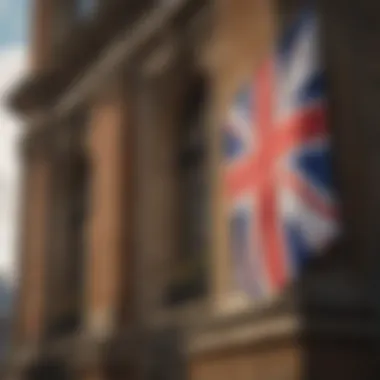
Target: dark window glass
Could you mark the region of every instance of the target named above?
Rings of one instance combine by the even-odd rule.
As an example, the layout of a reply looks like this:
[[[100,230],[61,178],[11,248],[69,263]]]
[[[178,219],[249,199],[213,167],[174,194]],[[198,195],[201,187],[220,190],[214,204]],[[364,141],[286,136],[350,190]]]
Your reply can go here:
[[[66,165],[64,183],[62,180],[61,185],[65,188],[59,193],[61,194],[58,198],[57,208],[62,216],[61,221],[58,225],[59,230],[55,232],[58,236],[63,236],[60,241],[60,245],[57,246],[60,251],[60,264],[58,268],[55,264],[51,269],[57,273],[52,273],[52,280],[55,285],[53,293],[49,293],[51,298],[49,302],[60,302],[59,313],[55,313],[49,324],[49,329],[48,334],[53,337],[64,335],[74,332],[80,327],[82,315],[83,295],[84,285],[85,231],[85,227],[87,212],[88,190],[88,166],[85,158],[79,154],[71,154],[67,161],[62,165]],[[54,259],[55,252],[52,252],[52,259]]]
[[[67,284],[68,290],[68,294],[73,296],[73,313],[79,318],[80,311],[82,306],[82,293],[83,287],[84,269],[85,235],[85,225],[87,213],[88,187],[88,176],[87,163],[83,157],[78,157],[74,163],[71,178],[69,199],[68,230],[69,239],[68,258],[68,279]]]
[[[208,165],[207,144],[204,116],[206,98],[205,83],[199,79],[193,83],[186,100],[185,109],[180,127],[179,142],[178,170],[179,190],[179,211],[180,231],[178,251],[176,264],[173,268],[173,278],[169,294],[169,302],[173,304],[179,303],[196,298],[203,295],[206,289],[206,263],[209,231],[208,204],[208,190],[207,169]]]

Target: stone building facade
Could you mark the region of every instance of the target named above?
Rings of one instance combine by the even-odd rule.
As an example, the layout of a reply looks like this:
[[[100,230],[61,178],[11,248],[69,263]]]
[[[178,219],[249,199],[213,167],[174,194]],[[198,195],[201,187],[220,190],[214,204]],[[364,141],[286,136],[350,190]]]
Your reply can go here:
[[[377,231],[380,212],[377,144],[379,87],[377,45],[380,33],[374,14],[379,13],[376,1],[318,1],[323,26],[331,108],[330,122],[334,141],[335,166],[342,200],[344,234],[337,246],[282,295],[256,306],[234,284],[227,246],[221,180],[221,155],[218,129],[239,84],[248,79],[298,5],[299,1],[239,0],[147,0],[133,1],[111,0],[33,0],[29,72],[15,90],[9,102],[26,120],[22,152],[24,159],[24,182],[22,242],[20,261],[21,278],[13,334],[13,347],[8,366],[8,379],[217,379],[374,379],[379,377],[379,304],[376,290],[378,285],[380,236]]]

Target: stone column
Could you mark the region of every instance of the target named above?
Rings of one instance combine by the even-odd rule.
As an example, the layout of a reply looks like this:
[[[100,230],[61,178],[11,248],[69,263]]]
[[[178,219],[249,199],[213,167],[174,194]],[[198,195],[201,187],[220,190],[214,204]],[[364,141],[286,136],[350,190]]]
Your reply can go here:
[[[33,0],[32,5],[31,39],[30,52],[31,63],[30,66],[32,71],[39,72],[47,68],[50,58],[52,48],[53,38],[54,14],[55,8],[57,5],[57,1],[49,0]]]
[[[124,157],[127,142],[125,138],[126,130],[129,126],[126,120],[127,101],[122,89],[117,86],[105,91],[102,96],[96,99],[91,106],[90,119],[88,130],[88,144],[90,164],[90,196],[88,234],[87,283],[85,306],[86,321],[88,329],[98,335],[106,334],[114,328],[120,308],[121,295],[126,293],[120,288],[127,285],[126,281],[120,281],[124,276],[128,276],[127,268],[123,268],[125,261],[123,256],[128,254],[123,243],[129,227],[124,224],[125,218],[124,199],[129,196],[125,191],[125,179],[128,174],[128,169]]]
[[[227,116],[227,112],[236,92],[242,84],[250,81],[257,66],[272,44],[275,26],[274,19],[273,2],[266,0],[223,0],[215,4],[215,25],[211,39],[206,51],[205,64],[210,77],[211,89],[210,131],[211,141],[211,164],[213,232],[213,237],[211,273],[212,297],[219,311],[233,311],[237,308],[247,306],[247,300],[244,294],[237,289],[233,276],[231,259],[228,250],[228,235],[224,204],[222,174],[222,158],[220,129]]]
[[[21,264],[19,294],[18,326],[16,329],[16,334],[18,343],[34,344],[38,342],[44,329],[44,322],[45,288],[44,284],[46,271],[47,237],[48,213],[51,168],[48,159],[40,148],[39,150],[32,151],[27,158],[26,168],[25,193],[25,198],[23,202],[24,210],[23,243],[22,241]]]

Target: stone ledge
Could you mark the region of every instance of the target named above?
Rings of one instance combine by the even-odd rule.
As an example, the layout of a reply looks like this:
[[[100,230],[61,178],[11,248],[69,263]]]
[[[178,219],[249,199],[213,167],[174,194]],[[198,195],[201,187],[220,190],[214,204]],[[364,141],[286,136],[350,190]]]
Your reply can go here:
[[[119,69],[134,57],[161,32],[162,28],[168,25],[176,23],[184,15],[190,19],[198,7],[203,7],[204,0],[191,1],[185,0],[179,0],[168,4],[139,11],[134,20],[105,43],[101,50],[101,54],[93,57],[71,78],[65,76],[64,66],[59,72],[48,73],[34,77],[28,77],[24,79],[9,97],[8,103],[16,111],[25,112],[24,108],[31,110],[35,92],[40,101],[49,101],[49,108],[53,110],[52,114],[56,117],[61,117],[71,112],[74,108],[83,103],[88,96],[94,93]],[[83,47],[80,43],[76,49],[80,52]],[[75,54],[71,54],[74,56],[72,65],[76,65]]]
[[[335,272],[311,276],[287,289],[282,295],[273,297],[262,302],[252,302],[238,294],[230,295],[223,304],[223,298],[219,299],[214,306],[211,313],[193,320],[186,330],[186,348],[189,354],[193,355],[244,346],[252,346],[289,340],[303,342],[312,339],[322,339],[327,342],[332,339],[341,341],[350,340],[380,341],[380,327],[378,323],[376,303],[375,299],[365,292],[365,287],[357,284],[345,273]]]
[[[259,313],[254,310],[234,315],[220,316],[215,315],[202,325],[192,327],[186,333],[185,345],[187,354],[193,356],[250,346],[251,347],[260,346],[264,344],[274,344],[289,341],[299,342],[317,339],[325,341],[380,341],[380,327],[375,316],[368,317],[343,312],[340,314],[324,313],[304,315],[298,312],[288,310],[274,313],[269,310]]]
[[[192,331],[187,334],[186,343],[186,352],[190,355],[196,355],[219,351],[255,344],[282,339],[289,339],[295,336],[300,328],[299,321],[294,317],[289,315],[270,320],[250,323],[239,323],[228,327],[198,331]]]

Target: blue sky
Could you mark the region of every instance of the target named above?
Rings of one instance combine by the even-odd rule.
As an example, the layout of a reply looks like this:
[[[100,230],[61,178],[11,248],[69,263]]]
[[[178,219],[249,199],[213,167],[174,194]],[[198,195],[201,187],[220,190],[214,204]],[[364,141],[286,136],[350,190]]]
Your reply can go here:
[[[22,127],[19,119],[8,110],[5,101],[9,90],[25,71],[26,63],[26,49],[28,30],[28,5],[31,0],[0,0],[0,275],[4,275],[12,281],[15,277],[15,259],[17,247],[17,223],[19,192],[19,170],[20,166],[18,150],[18,143]]]
[[[0,0],[0,46],[3,48],[22,45],[26,43],[27,31],[28,27],[27,24],[28,6],[31,2],[27,0]]]

